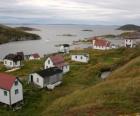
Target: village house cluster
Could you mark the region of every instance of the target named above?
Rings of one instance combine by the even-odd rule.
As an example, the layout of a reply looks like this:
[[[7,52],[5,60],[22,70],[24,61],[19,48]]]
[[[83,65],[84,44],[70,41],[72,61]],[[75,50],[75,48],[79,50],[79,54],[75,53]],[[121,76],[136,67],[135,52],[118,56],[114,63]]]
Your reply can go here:
[[[50,55],[47,57],[44,63],[44,69],[36,72],[31,72],[33,73],[29,74],[28,81],[29,84],[32,84],[40,88],[46,88],[50,90],[53,90],[55,87],[60,85],[63,81],[63,75],[69,72],[70,70],[70,65],[69,63],[65,61],[63,54],[69,54],[70,52],[70,45],[68,44],[62,44],[59,49],[59,53]],[[23,87],[21,82],[18,77],[12,76],[5,73],[0,73],[0,102],[11,106],[16,104],[18,103],[22,103],[24,97],[23,96]],[[32,54],[28,55],[24,55],[24,53],[23,52],[19,52],[15,54],[9,54],[4,57],[3,62],[4,66],[8,69],[13,69],[15,68],[24,66],[23,62],[21,61],[28,60],[40,60],[41,58],[39,54],[37,53]],[[107,50],[117,48],[115,45],[111,45],[111,42],[102,38],[98,37],[94,37],[93,39],[92,37],[92,45],[93,49],[102,50]],[[90,60],[90,55],[86,53],[79,53],[77,54],[71,54],[71,61],[76,62],[84,63],[88,63]],[[127,37],[124,41],[124,46],[127,47],[131,48],[134,47],[134,42],[132,39],[128,38]]]

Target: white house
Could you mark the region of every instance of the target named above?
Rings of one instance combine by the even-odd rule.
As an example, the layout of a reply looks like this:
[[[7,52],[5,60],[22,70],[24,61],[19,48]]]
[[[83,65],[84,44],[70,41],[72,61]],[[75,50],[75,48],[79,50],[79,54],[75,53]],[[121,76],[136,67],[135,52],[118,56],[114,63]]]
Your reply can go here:
[[[21,55],[11,54],[7,54],[9,55],[5,56],[4,61],[3,61],[5,66],[8,68],[13,68],[20,67],[21,66],[22,56]]]
[[[0,102],[8,105],[13,105],[19,102],[23,101],[23,88],[21,83],[18,78],[8,75],[9,74],[0,73]]]
[[[54,88],[62,83],[62,79],[63,71],[60,69],[56,67],[51,67],[53,68],[49,68],[35,73],[29,75],[29,77],[28,82],[31,83],[32,83],[40,87],[41,88],[43,88],[54,89]]]
[[[128,48],[133,48],[134,43],[133,39],[127,38],[123,41],[125,41],[125,47]]]
[[[64,44],[60,45],[60,47],[59,52],[62,53],[69,53],[70,51],[70,45],[68,44]]]
[[[72,55],[71,58],[72,61],[80,62],[84,63],[88,63],[89,59],[89,54],[79,54],[77,55]]]
[[[118,48],[118,46],[114,44],[111,44],[111,48],[114,49]]]
[[[29,55],[29,60],[40,60],[41,59],[39,54],[37,53]]]
[[[103,50],[107,50],[110,49],[110,44],[111,42],[104,39],[102,38],[96,37],[92,40],[93,44],[93,49]]]
[[[44,69],[46,69],[52,67],[57,67],[62,70],[63,70],[63,73],[65,73],[69,72],[70,68],[69,64],[65,62],[63,56],[56,54],[58,55],[53,55],[49,57],[46,59]]]

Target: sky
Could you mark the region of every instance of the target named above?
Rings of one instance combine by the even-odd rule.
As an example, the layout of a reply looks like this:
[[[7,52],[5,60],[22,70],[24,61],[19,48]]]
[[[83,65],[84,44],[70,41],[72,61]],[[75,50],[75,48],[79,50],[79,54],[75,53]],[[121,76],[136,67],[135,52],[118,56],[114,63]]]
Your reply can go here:
[[[140,0],[0,0],[0,23],[14,23],[14,24],[18,23],[22,23],[43,24],[82,24],[101,25],[114,25],[131,24],[135,24],[140,25]]]

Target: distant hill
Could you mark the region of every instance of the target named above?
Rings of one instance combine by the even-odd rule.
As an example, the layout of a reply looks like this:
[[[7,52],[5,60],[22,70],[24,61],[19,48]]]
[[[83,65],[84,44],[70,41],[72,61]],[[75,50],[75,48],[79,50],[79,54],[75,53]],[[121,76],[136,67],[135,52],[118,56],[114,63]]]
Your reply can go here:
[[[122,26],[119,28],[117,29],[120,30],[140,30],[140,26],[135,25],[131,24],[127,24],[127,25]]]
[[[11,42],[15,41],[19,41],[32,40],[37,40],[42,38],[40,36],[36,34],[28,33],[20,29],[17,29],[9,27],[4,25],[0,25],[0,44]]]
[[[14,29],[18,29],[24,31],[39,31],[39,29],[27,27],[17,27]]]

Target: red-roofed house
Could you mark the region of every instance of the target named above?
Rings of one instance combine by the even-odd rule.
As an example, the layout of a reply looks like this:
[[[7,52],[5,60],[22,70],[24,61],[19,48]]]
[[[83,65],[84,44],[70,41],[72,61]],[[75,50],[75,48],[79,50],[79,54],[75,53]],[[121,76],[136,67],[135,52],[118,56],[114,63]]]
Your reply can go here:
[[[110,47],[111,42],[104,39],[102,38],[97,37],[93,38],[92,42],[93,40],[93,49],[103,50],[107,50],[111,48]]]
[[[63,73],[65,73],[69,72],[70,68],[68,63],[65,62],[63,56],[59,55],[51,55],[53,56],[48,57],[46,61],[45,62],[45,68],[44,66],[45,69],[53,67],[57,67],[62,70],[63,70]]]
[[[0,102],[8,105],[12,105],[17,103],[23,100],[23,90],[22,85],[18,78],[17,78],[13,76],[7,75],[9,74],[0,73]]]
[[[37,53],[33,53],[35,54],[31,54],[29,58],[29,60],[40,60],[40,55]]]

